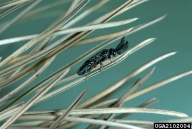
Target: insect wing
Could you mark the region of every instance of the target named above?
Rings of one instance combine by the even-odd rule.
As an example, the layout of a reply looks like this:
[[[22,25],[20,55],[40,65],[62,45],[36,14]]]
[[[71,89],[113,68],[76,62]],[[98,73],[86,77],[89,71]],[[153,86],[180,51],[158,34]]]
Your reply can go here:
[[[123,36],[120,42],[117,46],[116,48],[117,50],[121,48],[123,45],[124,43],[125,45],[125,38]]]
[[[122,54],[123,53],[127,50],[128,46],[128,41],[125,42],[125,38],[124,37],[120,40],[122,41],[117,45],[116,49],[118,54]]]

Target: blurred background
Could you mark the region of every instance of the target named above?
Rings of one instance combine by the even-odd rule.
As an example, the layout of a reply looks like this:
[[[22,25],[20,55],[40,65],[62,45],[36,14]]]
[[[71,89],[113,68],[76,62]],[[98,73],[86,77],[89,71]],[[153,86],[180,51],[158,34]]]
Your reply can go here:
[[[192,0],[152,0],[144,3],[131,9],[109,21],[114,21],[123,20],[131,18],[140,18],[132,23],[116,27],[98,30],[84,38],[89,38],[119,31],[127,29],[150,21],[166,14],[165,19],[153,25],[126,37],[129,42],[130,48],[149,38],[157,38],[154,42],[131,55],[125,60],[119,64],[103,72],[66,91],[48,100],[41,103],[30,109],[31,110],[43,110],[64,109],[69,106],[83,89],[90,87],[88,92],[81,101],[86,100],[95,94],[105,89],[139,67],[157,57],[170,52],[178,52],[173,56],[169,57],[149,68],[134,78],[129,81],[120,88],[115,93],[105,97],[104,99],[115,98],[121,97],[126,91],[130,89],[137,79],[142,77],[150,71],[154,67],[156,67],[153,74],[138,90],[160,81],[192,69],[192,42],[191,44],[192,38]],[[170,110],[182,112],[192,116],[192,74],[143,95],[132,100],[126,103],[123,107],[134,107],[155,97],[160,101],[148,107],[150,108]],[[0,35],[0,40],[14,37],[40,33],[42,32],[64,12],[68,9],[72,1],[73,0],[60,0],[56,1],[48,0],[44,0]],[[101,42],[96,42],[88,44],[70,48],[58,55],[52,65],[36,80],[30,86],[36,84],[41,80],[68,63],[72,61]],[[127,1],[125,0],[116,1],[112,0],[102,7],[73,26],[74,27],[81,26],[114,9]],[[149,120],[156,121],[166,120],[176,118],[163,115],[139,114],[130,115],[127,119]],[[4,61],[4,59],[28,41],[24,41],[22,42],[0,46],[0,55]],[[8,21],[15,17],[15,16],[29,5],[26,5],[13,13],[0,19],[0,28]],[[32,72],[31,74],[12,84],[0,92],[0,97],[4,95],[7,91],[18,86],[22,82],[32,75]],[[72,67],[68,75],[74,74],[83,63],[83,61]],[[77,14],[77,15],[99,2],[91,0],[81,12]],[[119,41],[117,41],[105,47],[106,48],[115,48]],[[42,10],[45,6],[50,4],[55,6]],[[75,128],[85,128],[89,124],[85,124]],[[9,0],[1,0],[0,3],[1,4]],[[29,86],[21,92],[23,92],[30,88]],[[26,102],[30,97],[24,99]]]

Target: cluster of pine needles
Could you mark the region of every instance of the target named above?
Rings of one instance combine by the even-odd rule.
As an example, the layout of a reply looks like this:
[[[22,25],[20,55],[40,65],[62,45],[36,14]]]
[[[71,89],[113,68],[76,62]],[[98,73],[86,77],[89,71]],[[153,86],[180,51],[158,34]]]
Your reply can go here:
[[[67,129],[82,123],[86,123],[90,124],[86,129],[105,129],[112,127],[127,129],[134,129],[153,128],[154,121],[133,120],[129,119],[127,120],[123,118],[134,113],[145,113],[160,114],[178,117],[186,117],[175,120],[163,121],[166,122],[191,122],[192,120],[187,114],[168,110],[145,108],[159,101],[155,98],[143,103],[135,108],[123,107],[124,103],[141,95],[192,73],[192,70],[177,75],[151,85],[136,92],[134,91],[147,80],[152,74],[155,68],[155,67],[146,75],[137,81],[127,93],[116,99],[103,100],[102,102],[97,103],[97,101],[116,90],[129,80],[156,63],[177,53],[175,52],[171,52],[158,57],[154,59],[133,71],[114,84],[80,104],[78,104],[81,99],[89,90],[89,87],[80,93],[71,105],[68,105],[68,108],[63,110],[37,111],[29,111],[27,110],[52,97],[64,92],[73,87],[83,82],[97,74],[101,74],[100,67],[99,65],[95,68],[86,76],[79,76],[76,73],[70,76],[66,76],[70,69],[72,67],[81,61],[86,59],[106,46],[115,41],[119,41],[123,36],[127,36],[162,20],[165,16],[165,15],[143,24],[118,32],[85,39],[85,37],[92,33],[94,30],[124,25],[137,20],[136,18],[113,22],[107,22],[110,20],[132,8],[145,2],[148,0],[129,0],[113,10],[82,26],[73,28],[71,26],[83,19],[89,17],[92,12],[96,11],[109,1],[105,0],[100,1],[95,5],[82,12],[81,10],[91,1],[89,0],[75,0],[71,1],[62,0],[58,1],[53,1],[50,5],[46,5],[39,10],[35,10],[36,12],[48,9],[52,6],[56,6],[59,4],[67,2],[71,2],[70,6],[66,12],[61,14],[59,18],[50,26],[46,30],[39,34],[23,36],[0,40],[0,46],[23,41],[27,41],[24,45],[6,58],[1,60],[0,65],[0,91],[16,81],[21,79],[30,73],[34,73],[20,85],[6,93],[0,94],[0,120],[1,122],[0,129]],[[39,77],[52,63],[57,56],[57,55],[71,47],[76,47],[94,42],[102,40],[104,41],[85,53],[80,56],[39,82],[21,95],[20,92]],[[4,24],[1,24],[0,33],[2,33],[15,23],[21,19],[26,20],[25,16],[30,13],[33,8],[44,0],[14,0],[0,5],[0,9],[3,10],[0,14],[0,18],[6,17],[23,6],[27,6],[23,11]],[[118,64],[125,59],[131,54],[153,42],[156,38],[150,38],[138,44],[121,55],[114,57],[113,61],[107,60],[103,62],[102,72]],[[26,102],[20,102],[19,100],[33,94],[33,96]],[[60,35],[65,35],[63,37],[51,44],[48,43]],[[65,85],[59,88],[55,87],[59,85],[65,83]],[[101,115],[95,120],[95,115]]]

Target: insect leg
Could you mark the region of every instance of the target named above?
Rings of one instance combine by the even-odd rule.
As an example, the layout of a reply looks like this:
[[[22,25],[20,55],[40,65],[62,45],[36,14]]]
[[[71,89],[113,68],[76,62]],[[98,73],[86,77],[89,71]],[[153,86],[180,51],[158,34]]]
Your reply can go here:
[[[112,56],[110,54],[109,58],[111,63],[112,63]]]
[[[86,72],[85,77],[86,77],[85,80],[88,80],[89,78],[89,74],[92,68],[90,69]]]
[[[84,79],[86,80],[90,79],[89,78],[88,74],[89,76],[89,70],[85,75],[86,78]]]
[[[100,62],[100,71],[102,71],[103,64],[104,63]]]
[[[85,80],[88,80],[90,71],[97,66],[97,64],[93,64],[91,68],[86,72],[85,76],[86,76]]]
[[[114,56],[112,56],[113,62],[114,62],[115,58],[114,60]]]
[[[109,60],[110,58],[111,64],[114,60],[114,56],[110,55]]]

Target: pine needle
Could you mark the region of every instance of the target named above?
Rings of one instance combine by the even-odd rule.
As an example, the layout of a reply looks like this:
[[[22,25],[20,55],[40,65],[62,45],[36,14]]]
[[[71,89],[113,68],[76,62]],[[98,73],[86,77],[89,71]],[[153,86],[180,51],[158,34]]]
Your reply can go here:
[[[11,7],[8,9],[7,9],[4,11],[0,13],[0,18],[2,18],[11,13],[20,8],[29,3],[30,2],[26,2],[26,3],[15,5]],[[4,26],[6,23],[8,22],[4,23]]]
[[[76,106],[78,103],[88,90],[89,89],[85,89],[76,99],[69,107],[65,112],[65,113],[60,116],[49,128],[50,129],[54,129],[61,124],[64,120],[69,114]]]
[[[30,5],[24,10],[10,21],[8,22],[0,28],[0,35],[2,33],[14,23],[19,19],[25,14],[37,5],[43,0],[37,0]]]
[[[118,26],[130,23],[138,19],[139,18],[133,18],[131,19],[123,20],[115,22],[105,23],[97,24],[93,25],[89,25],[80,27],[65,29],[57,31],[53,33],[53,36],[57,36],[69,33],[72,33],[84,31],[93,30],[106,28]],[[11,43],[23,41],[32,39],[37,37],[38,36],[40,35],[38,34],[34,34],[36,35],[31,35],[19,37],[14,38],[6,39],[0,41],[0,45],[10,44]]]
[[[9,7],[20,4],[30,1],[34,1],[32,0],[16,0],[18,1],[12,0],[14,1],[10,1],[3,4],[0,4],[0,9],[8,8]]]
[[[54,84],[64,76],[66,75],[66,74],[69,70],[69,69],[67,70],[59,76],[58,77],[58,78],[53,81],[48,85],[40,92],[37,94],[24,105],[19,112],[14,115],[5,122],[1,127],[1,129],[5,129],[7,128],[14,122],[26,111],[40,98],[47,92],[51,89]]]
[[[51,34],[57,30],[66,22],[83,7],[86,5],[84,4],[88,4],[86,3],[90,1],[88,0],[84,0],[84,2],[83,0],[76,9],[64,18],[59,22],[50,28],[45,31],[36,38],[33,39],[20,48],[4,60],[0,63],[0,67],[4,66],[6,64],[16,57],[21,54],[25,51],[27,50],[34,45],[40,41],[51,35]]]
[[[187,71],[183,73],[177,75],[169,78],[165,80],[159,82],[149,86],[135,93],[134,93],[127,98],[126,101],[128,101],[143,94],[155,89],[160,88],[158,87],[164,86],[164,85],[176,80],[185,76],[192,74],[192,70],[188,70],[190,71]]]
[[[47,69],[47,67],[51,64],[54,59],[53,57],[51,60],[47,61],[41,69],[40,69],[32,76],[22,84],[12,91],[7,94],[7,95],[0,99],[0,103],[2,103],[9,99],[20,91],[24,88],[39,76],[43,71]]]

